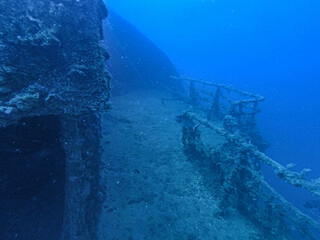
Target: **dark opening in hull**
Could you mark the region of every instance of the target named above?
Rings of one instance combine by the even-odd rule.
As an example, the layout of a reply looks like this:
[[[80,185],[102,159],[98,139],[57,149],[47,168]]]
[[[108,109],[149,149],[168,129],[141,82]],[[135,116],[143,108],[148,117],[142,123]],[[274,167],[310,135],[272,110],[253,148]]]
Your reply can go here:
[[[64,211],[65,195],[64,189],[65,183],[65,173],[66,161],[64,151],[59,140],[59,136],[61,127],[58,117],[51,115],[38,117],[30,117],[21,119],[18,124],[8,126],[0,130],[0,213],[0,239],[43,240],[56,240],[61,238]]]

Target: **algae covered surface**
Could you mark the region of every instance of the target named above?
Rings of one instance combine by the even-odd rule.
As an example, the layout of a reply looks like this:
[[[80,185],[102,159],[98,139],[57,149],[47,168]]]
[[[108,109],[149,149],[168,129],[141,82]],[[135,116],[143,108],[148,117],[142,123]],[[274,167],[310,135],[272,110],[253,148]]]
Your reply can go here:
[[[105,65],[108,55],[100,43],[103,38],[102,29],[102,20],[107,17],[108,12],[102,0],[85,0],[81,1],[65,0],[11,0],[9,1],[0,1],[0,205],[0,239],[19,239],[23,240],[36,239],[67,239],[95,239],[97,221],[100,210],[99,189],[100,139],[100,113],[109,108],[110,88],[110,76]]]

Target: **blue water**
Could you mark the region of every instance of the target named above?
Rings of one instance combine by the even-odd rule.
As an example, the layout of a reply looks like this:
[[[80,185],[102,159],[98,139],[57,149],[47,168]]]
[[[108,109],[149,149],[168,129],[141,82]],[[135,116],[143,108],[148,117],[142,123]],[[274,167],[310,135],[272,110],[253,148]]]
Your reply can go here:
[[[316,179],[320,174],[320,98],[320,2],[316,0],[271,0],[267,1],[241,0],[211,0],[128,0],[124,1],[114,0],[106,0],[107,6],[121,15],[162,49],[170,58],[182,75],[218,82],[231,84],[242,89],[252,91],[265,96],[266,100],[262,107],[263,111],[260,115],[260,128],[264,137],[270,141],[271,145],[267,152],[270,156],[284,164],[293,162],[297,165],[295,170],[299,171],[307,166],[313,170],[310,176]]]

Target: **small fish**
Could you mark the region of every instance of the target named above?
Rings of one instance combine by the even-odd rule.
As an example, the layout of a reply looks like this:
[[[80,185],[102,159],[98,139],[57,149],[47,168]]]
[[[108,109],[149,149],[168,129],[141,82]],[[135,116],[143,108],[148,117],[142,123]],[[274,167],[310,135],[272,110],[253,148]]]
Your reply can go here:
[[[320,211],[320,201],[318,200],[309,200],[305,202],[304,201],[303,207],[311,209],[318,209],[316,210]]]
[[[34,158],[39,159],[44,159],[50,156],[55,154],[55,149],[51,148],[45,148],[43,149],[42,149],[36,152],[33,156]]]
[[[198,124],[194,125],[192,129],[193,129],[193,132],[195,132],[200,125],[201,124]]]
[[[196,131],[200,125],[201,124],[197,124],[193,123],[192,119],[188,118],[183,115],[179,115],[175,116],[175,118],[176,122],[180,123],[183,127],[187,128],[192,129],[193,132],[197,132]]]

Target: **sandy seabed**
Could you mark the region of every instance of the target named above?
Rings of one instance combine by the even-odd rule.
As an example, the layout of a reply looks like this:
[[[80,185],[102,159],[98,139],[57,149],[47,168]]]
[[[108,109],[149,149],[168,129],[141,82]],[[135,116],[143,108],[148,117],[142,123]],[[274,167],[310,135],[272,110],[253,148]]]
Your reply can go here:
[[[235,211],[227,217],[221,217],[218,213],[218,199],[214,197],[214,192],[208,184],[196,165],[189,161],[184,154],[181,140],[182,134],[181,126],[175,120],[175,116],[181,114],[189,107],[181,101],[175,100],[167,93],[160,92],[140,91],[112,98],[112,110],[104,114],[102,121],[104,151],[103,155],[102,180],[106,190],[106,196],[103,206],[99,228],[99,240],[151,240],[155,239],[192,240],[201,240],[256,239],[258,231],[254,226]]]

